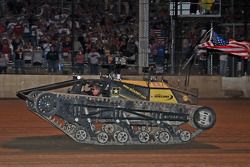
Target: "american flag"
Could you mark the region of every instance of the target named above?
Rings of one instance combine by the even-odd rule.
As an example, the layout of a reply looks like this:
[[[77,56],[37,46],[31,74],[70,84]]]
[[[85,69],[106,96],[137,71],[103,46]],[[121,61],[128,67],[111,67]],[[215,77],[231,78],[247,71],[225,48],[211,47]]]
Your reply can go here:
[[[217,50],[230,54],[239,56],[244,59],[246,59],[250,58],[250,43],[246,41],[244,41],[240,42],[232,39],[228,40],[222,37],[215,32],[211,29],[210,34],[209,40],[199,45],[200,48],[204,48]]]

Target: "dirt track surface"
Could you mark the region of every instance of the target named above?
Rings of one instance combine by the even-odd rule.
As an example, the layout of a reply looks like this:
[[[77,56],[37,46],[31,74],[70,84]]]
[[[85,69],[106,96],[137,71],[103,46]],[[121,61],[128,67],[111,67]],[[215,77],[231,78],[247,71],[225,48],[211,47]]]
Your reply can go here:
[[[95,167],[130,167],[134,166],[139,167],[153,167],[151,166],[162,167],[182,166],[189,167],[211,167],[220,166],[229,167],[233,166],[237,167],[240,166],[245,167],[250,166],[250,99],[246,100],[200,100],[200,104],[211,107],[216,111],[217,117],[217,122],[215,127],[199,136],[193,141],[185,145],[159,146],[99,146],[80,144],[76,143],[46,122],[38,118],[33,114],[27,110],[24,102],[20,100],[0,100],[0,166],[27,167],[49,167],[63,167],[67,166],[74,167],[82,166]]]

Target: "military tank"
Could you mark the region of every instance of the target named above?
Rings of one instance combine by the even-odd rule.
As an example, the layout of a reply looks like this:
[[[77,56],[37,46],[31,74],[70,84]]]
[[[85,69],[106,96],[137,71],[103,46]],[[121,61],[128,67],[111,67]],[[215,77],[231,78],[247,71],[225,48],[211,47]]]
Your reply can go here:
[[[17,92],[17,96],[26,101],[28,109],[39,117],[47,121],[77,142],[81,143],[107,145],[160,144],[166,145],[169,144],[179,144],[188,142],[203,132],[213,127],[216,121],[216,115],[212,108],[197,105],[197,94],[171,87],[167,81],[158,81],[151,79],[140,81],[121,79],[118,75],[111,77],[109,75],[98,79],[85,79],[75,75],[72,80],[55,83],[24,90]],[[90,95],[89,92],[92,84],[98,84],[101,89],[101,96],[96,96]],[[69,87],[67,92],[60,93],[55,89]]]

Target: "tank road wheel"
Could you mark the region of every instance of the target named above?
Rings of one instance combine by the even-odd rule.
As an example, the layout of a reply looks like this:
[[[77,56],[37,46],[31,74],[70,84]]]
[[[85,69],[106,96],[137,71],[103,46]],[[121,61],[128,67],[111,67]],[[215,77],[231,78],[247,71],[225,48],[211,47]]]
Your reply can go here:
[[[97,141],[102,144],[103,144],[107,143],[108,139],[108,134],[107,133],[102,131],[103,132],[99,132],[97,135]]]
[[[126,143],[128,141],[129,137],[128,133],[124,131],[120,131],[122,132],[117,133],[117,141],[121,143]]]
[[[103,129],[106,133],[111,134],[113,133],[115,128],[114,127],[112,124],[104,124],[103,127]]]
[[[35,112],[35,108],[34,101],[37,96],[40,92],[36,91],[34,91],[28,94],[30,100],[27,99],[26,102],[27,105],[29,110]]]
[[[65,122],[63,127],[63,131],[64,129],[66,131],[69,124],[68,122]]]
[[[117,131],[114,132],[113,137],[113,138],[117,140],[118,133],[119,133],[121,132],[117,130]]]
[[[190,140],[191,138],[191,133],[188,131],[185,130],[181,132],[180,135],[180,139],[181,141],[186,142]]]
[[[77,130],[75,134],[75,139],[76,137],[77,141],[82,142],[87,138],[87,132],[83,129],[79,129],[81,130]]]
[[[57,99],[55,94],[49,93],[43,93],[37,97],[36,104],[36,108],[37,112],[45,116],[50,116],[54,115],[57,111],[59,107]]]
[[[66,130],[69,134],[73,134],[76,130],[76,125],[70,124],[68,124],[66,128]]]
[[[150,128],[152,127],[147,126],[140,126],[137,128],[141,131],[144,131],[149,133],[149,131],[150,133],[152,129]]]
[[[159,131],[158,139],[160,142],[165,144],[168,143],[169,139],[170,141],[170,136],[168,132],[166,131],[161,131],[160,133]]]
[[[150,137],[148,132],[143,131],[139,133],[138,138],[141,143],[147,143],[149,141]]]
[[[197,110],[196,110],[194,114],[194,118],[193,118],[195,126],[200,129],[205,130],[209,129],[213,127],[216,121],[216,115],[214,111],[210,108],[206,107],[202,107]]]

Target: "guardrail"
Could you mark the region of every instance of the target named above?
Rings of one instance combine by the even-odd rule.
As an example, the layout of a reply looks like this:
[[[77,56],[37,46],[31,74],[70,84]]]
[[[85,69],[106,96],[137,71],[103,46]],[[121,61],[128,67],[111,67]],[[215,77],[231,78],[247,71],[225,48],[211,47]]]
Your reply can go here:
[[[230,97],[245,98],[250,98],[250,76],[238,77],[232,77],[210,76],[191,76],[188,89],[194,89],[198,90],[198,94],[199,98],[226,98]],[[60,82],[72,79],[72,75],[0,75],[0,98],[16,98],[16,92],[22,90],[44,85],[52,83]],[[177,88],[183,88],[184,83],[185,79],[185,76],[163,76],[156,79],[160,80],[163,79],[168,81],[171,86]],[[134,75],[127,75],[122,77],[127,79],[138,80],[143,80],[144,76]],[[84,79],[97,79],[101,77],[97,75],[83,75]],[[61,90],[65,92],[67,90]]]

